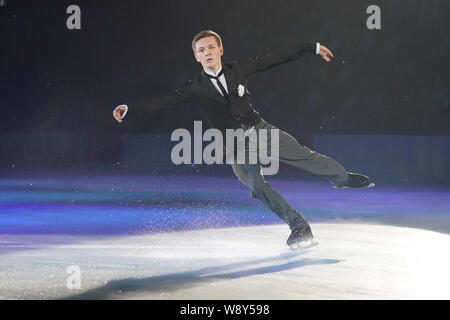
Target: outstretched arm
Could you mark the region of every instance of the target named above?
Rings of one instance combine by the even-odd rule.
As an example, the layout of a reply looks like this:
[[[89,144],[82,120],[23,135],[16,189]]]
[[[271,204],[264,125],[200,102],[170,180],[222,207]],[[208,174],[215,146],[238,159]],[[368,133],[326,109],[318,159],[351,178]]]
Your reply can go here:
[[[290,48],[285,48],[274,51],[269,51],[265,54],[261,56],[251,57],[240,62],[241,67],[246,75],[247,76],[257,72],[264,71],[278,65],[299,59],[301,57],[308,52],[311,53],[320,54],[325,61],[329,62],[333,56],[330,50],[318,43],[314,43],[302,43]]]
[[[145,101],[134,103],[127,105],[122,104],[116,107],[113,111],[113,116],[120,124],[128,111],[129,110],[137,110],[143,112],[151,113],[155,112],[174,106],[180,105],[186,103],[192,102],[192,96],[190,92],[188,84],[186,84],[183,88],[179,88],[167,95],[162,97],[154,98]]]

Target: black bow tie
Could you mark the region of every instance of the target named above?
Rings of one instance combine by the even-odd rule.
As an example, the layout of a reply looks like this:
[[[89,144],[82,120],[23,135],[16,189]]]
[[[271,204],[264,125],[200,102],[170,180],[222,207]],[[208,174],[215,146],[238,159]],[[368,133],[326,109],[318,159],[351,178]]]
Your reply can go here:
[[[229,97],[227,92],[220,81],[219,82],[219,78],[224,72],[223,67],[222,70],[217,74],[219,75],[215,76],[209,74],[205,72],[207,76],[211,79],[215,79],[219,88],[223,95],[226,99],[228,101],[229,101]]]

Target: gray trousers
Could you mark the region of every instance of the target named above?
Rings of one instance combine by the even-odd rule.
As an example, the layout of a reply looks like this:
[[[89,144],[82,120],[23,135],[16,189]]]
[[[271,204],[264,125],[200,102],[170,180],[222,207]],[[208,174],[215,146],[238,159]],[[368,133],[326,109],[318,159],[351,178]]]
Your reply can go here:
[[[309,172],[329,180],[332,185],[339,186],[345,185],[348,179],[348,172],[343,166],[333,159],[311,150],[307,147],[303,146],[293,137],[287,133],[263,120],[261,120],[253,129],[258,133],[260,129],[266,129],[268,133],[267,145],[270,149],[272,144],[279,143],[279,161]],[[299,212],[292,208],[282,196],[265,180],[262,172],[260,163],[252,164],[247,163],[243,164],[232,164],[233,171],[238,178],[244,185],[250,189],[252,197],[258,199],[282,220],[289,225],[291,229],[308,226],[308,222]],[[278,142],[271,138],[270,129],[278,129],[279,135]],[[250,148],[246,143],[246,152]]]

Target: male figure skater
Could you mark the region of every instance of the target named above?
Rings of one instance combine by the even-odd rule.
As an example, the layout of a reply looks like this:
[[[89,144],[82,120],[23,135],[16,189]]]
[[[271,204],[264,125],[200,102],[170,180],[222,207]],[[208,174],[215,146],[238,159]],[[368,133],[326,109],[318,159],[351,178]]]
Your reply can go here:
[[[273,129],[278,129],[264,120],[251,104],[250,94],[247,89],[247,76],[295,60],[307,53],[319,54],[327,63],[334,57],[331,51],[318,43],[304,43],[276,51],[269,52],[265,55],[229,63],[222,63],[223,48],[221,37],[212,30],[203,30],[196,35],[192,42],[192,47],[196,61],[202,65],[203,69],[199,74],[185,84],[168,95],[133,104],[117,106],[113,112],[114,118],[121,124],[127,112],[138,110],[145,112],[152,112],[173,106],[190,102],[195,102],[211,126],[224,132],[228,129],[242,128],[247,131],[265,129],[269,132]],[[283,162],[325,178],[334,186],[340,188],[348,187],[353,188],[370,187],[374,185],[367,176],[349,172],[335,160],[304,147],[294,138],[286,132],[279,130],[279,161]],[[246,164],[232,164],[233,171],[242,183],[250,189],[252,197],[257,198],[281,219],[289,225],[291,233],[286,243],[290,246],[300,244],[300,246],[313,240],[313,235],[309,224],[301,214],[292,208],[278,192],[263,178],[260,164]],[[244,93],[241,86],[245,87]],[[268,138],[268,144],[272,143]]]

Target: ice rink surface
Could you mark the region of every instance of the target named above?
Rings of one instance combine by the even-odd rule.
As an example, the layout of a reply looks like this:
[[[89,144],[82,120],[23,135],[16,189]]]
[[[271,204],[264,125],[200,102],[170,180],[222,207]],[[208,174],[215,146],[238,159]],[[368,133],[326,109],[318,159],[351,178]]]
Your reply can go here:
[[[16,235],[3,235],[0,243],[2,250],[0,257],[0,298],[5,299],[363,299],[450,299],[450,253],[450,235],[421,229],[379,225],[342,223],[312,223],[313,232],[320,245],[305,250],[293,251],[284,244],[290,229],[284,225],[256,226],[212,229],[128,236]]]
[[[38,172],[11,176],[3,175],[0,181],[0,299],[303,299],[449,299],[450,219],[449,186],[378,185],[369,189],[334,189],[325,181],[304,181],[270,178],[270,182],[311,224],[318,246],[302,251],[291,251],[285,242],[291,231],[258,200],[250,198],[250,192],[234,177],[131,175],[75,175]]]

